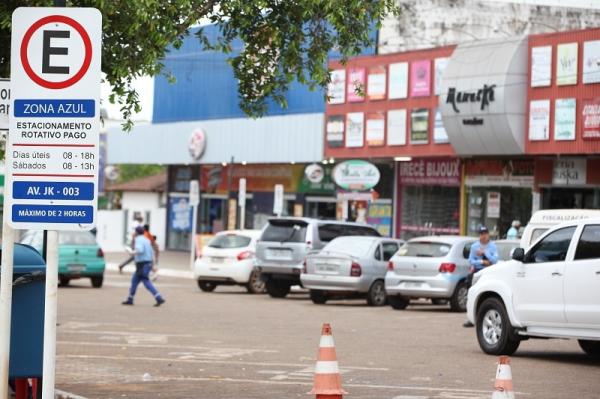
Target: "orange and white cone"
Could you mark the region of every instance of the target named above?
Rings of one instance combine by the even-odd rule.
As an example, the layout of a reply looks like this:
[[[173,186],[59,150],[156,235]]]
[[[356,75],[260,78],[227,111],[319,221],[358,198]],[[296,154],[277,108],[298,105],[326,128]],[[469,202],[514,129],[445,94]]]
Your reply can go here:
[[[510,358],[507,356],[500,356],[497,370],[496,377],[492,399],[514,399],[515,396],[513,388],[512,375],[510,363]]]
[[[341,388],[341,377],[338,365],[332,331],[330,324],[324,323],[322,329],[318,357],[315,369],[314,385],[312,390],[309,394],[316,395],[316,399],[342,399],[343,395],[347,393]]]

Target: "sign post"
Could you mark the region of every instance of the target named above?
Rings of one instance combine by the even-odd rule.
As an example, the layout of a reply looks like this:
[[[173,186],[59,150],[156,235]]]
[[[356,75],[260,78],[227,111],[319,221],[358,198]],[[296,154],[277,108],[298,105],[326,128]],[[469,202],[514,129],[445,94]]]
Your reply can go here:
[[[281,217],[283,212],[284,198],[284,186],[281,184],[276,184],[274,187],[274,198],[273,213],[278,216],[276,217]]]
[[[16,229],[48,229],[44,334],[43,382],[42,398],[54,398],[58,264],[58,230],[89,230],[95,225],[98,184],[98,155],[100,120],[99,116],[101,41],[101,13],[94,8],[52,8],[32,7],[15,9],[12,18],[11,53],[11,90],[9,132],[6,151],[6,173],[4,222]]]
[[[192,224],[191,229],[190,260],[190,267],[193,271],[196,255],[195,250],[197,222],[197,211],[200,200],[200,195],[199,184],[197,180],[191,180],[189,190],[189,203],[192,208]]]
[[[240,209],[240,230],[245,230],[245,221],[246,199],[246,179],[241,177],[239,181],[238,198],[238,202]]]

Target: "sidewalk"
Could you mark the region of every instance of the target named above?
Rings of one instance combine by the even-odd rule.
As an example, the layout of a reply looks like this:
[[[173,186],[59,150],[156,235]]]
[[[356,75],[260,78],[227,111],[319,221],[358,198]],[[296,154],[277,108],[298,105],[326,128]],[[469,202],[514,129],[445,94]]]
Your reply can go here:
[[[187,278],[193,278],[193,273],[191,272],[190,257],[189,252],[173,251],[164,251],[160,253],[158,266],[160,275],[168,277]],[[106,265],[106,269],[110,271],[118,271],[118,265],[129,257],[130,255],[124,251],[122,252],[115,252],[105,253]],[[132,262],[122,270],[126,273],[130,273],[134,271],[134,266]]]

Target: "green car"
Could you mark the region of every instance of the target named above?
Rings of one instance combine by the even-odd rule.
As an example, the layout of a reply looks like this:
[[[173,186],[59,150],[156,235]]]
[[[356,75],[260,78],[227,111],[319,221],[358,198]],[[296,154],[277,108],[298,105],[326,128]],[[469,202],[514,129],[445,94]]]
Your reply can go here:
[[[98,246],[95,236],[91,232],[85,231],[59,231],[59,280],[62,287],[68,285],[71,279],[86,278],[90,278],[92,286],[99,289],[103,283],[103,277],[106,265],[102,249]],[[29,245],[36,249],[38,252],[42,253],[43,243],[43,231],[35,230],[30,230],[25,232],[20,241],[23,244]]]

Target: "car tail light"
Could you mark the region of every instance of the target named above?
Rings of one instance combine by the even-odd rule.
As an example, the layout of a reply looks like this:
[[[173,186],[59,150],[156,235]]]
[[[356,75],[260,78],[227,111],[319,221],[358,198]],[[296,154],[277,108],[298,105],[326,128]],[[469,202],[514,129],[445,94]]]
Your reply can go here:
[[[237,260],[240,261],[251,258],[255,255],[254,254],[252,251],[243,251],[237,255]]]
[[[442,273],[453,273],[456,269],[456,264],[452,263],[442,263],[439,268],[439,272]]]
[[[101,248],[98,248],[97,253],[97,257],[102,258],[104,258],[104,253]]]
[[[361,266],[357,263],[353,262],[351,266],[350,276],[355,277],[360,277],[362,273],[362,271]]]
[[[393,271],[394,269],[394,263],[391,261],[389,261],[388,264],[388,271]]]

